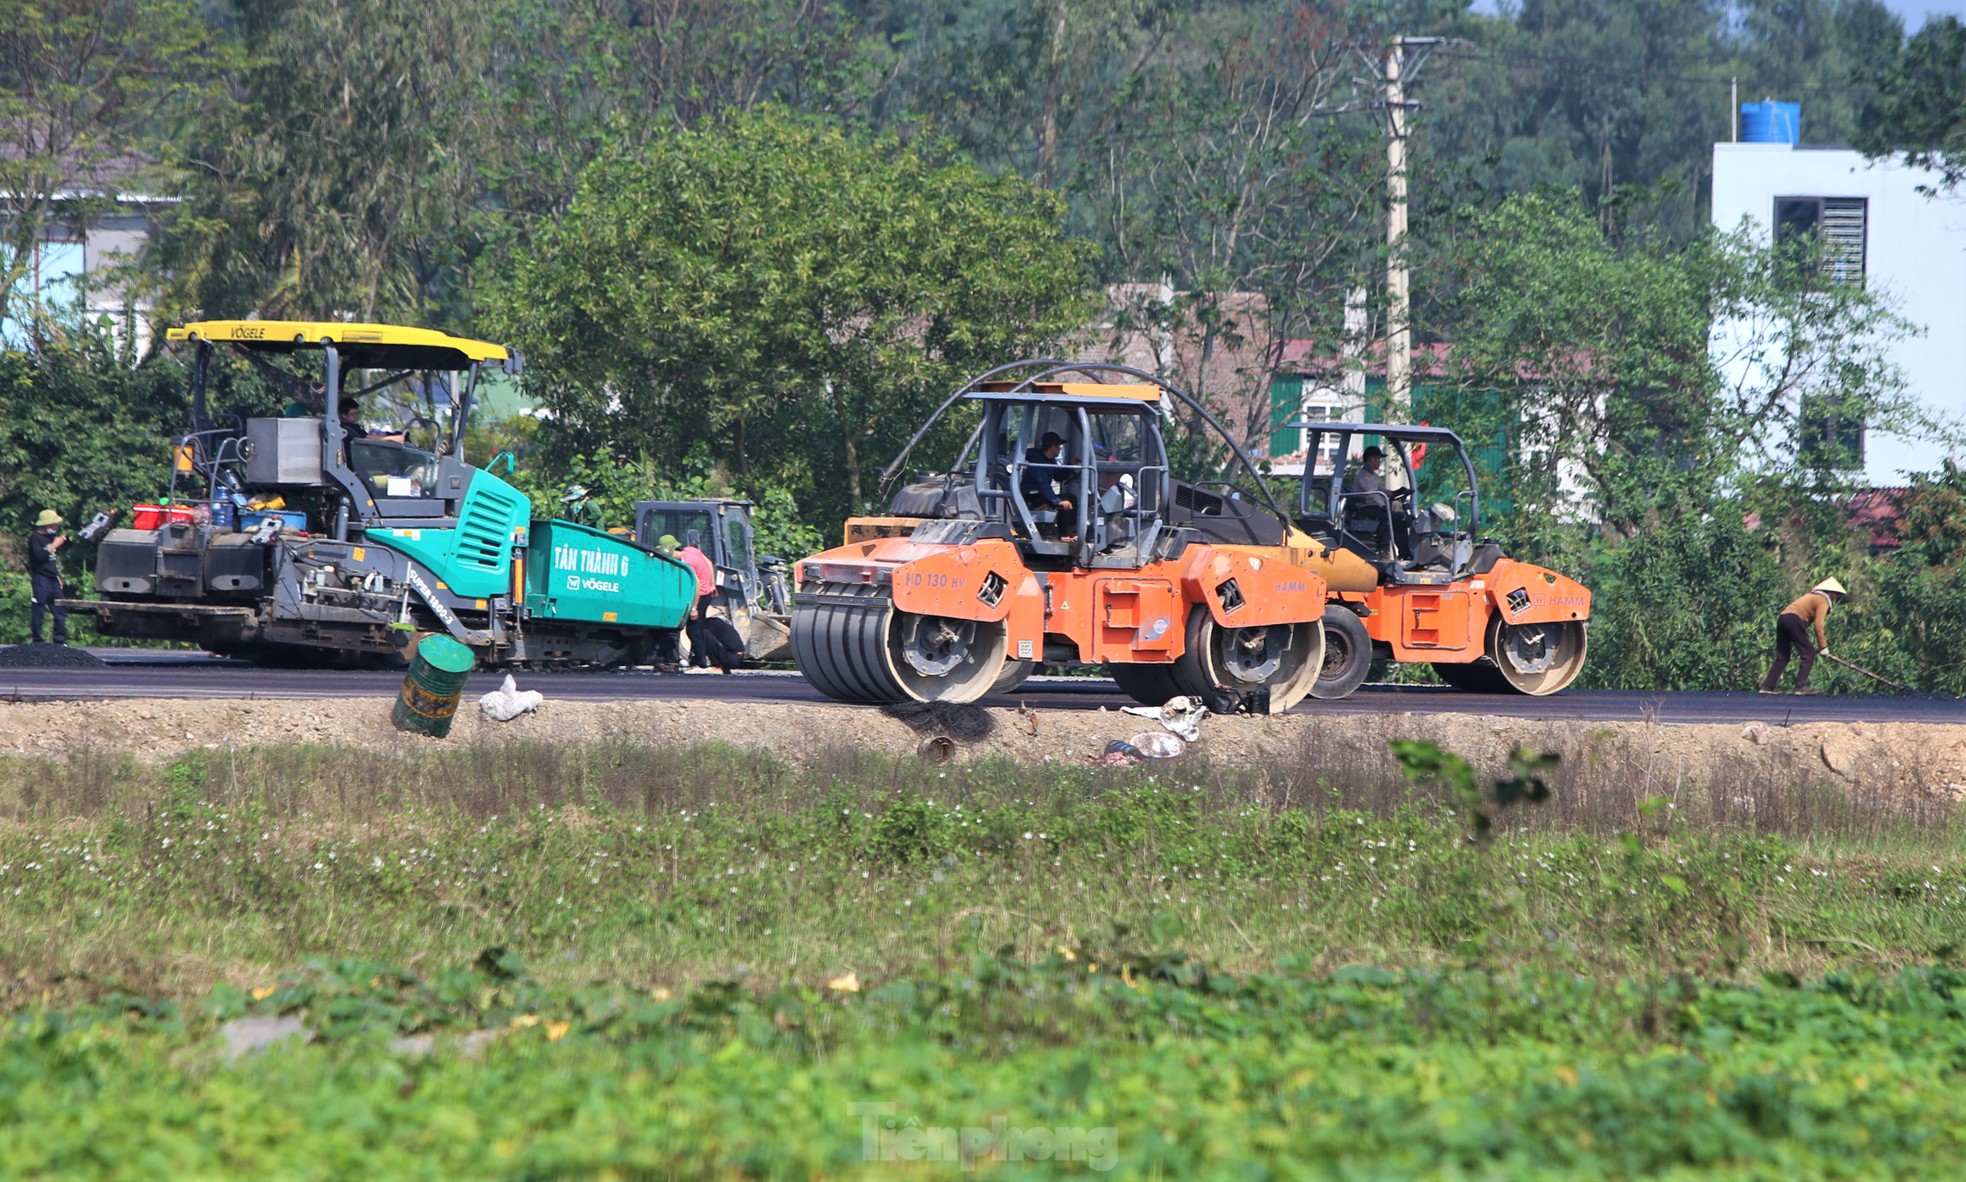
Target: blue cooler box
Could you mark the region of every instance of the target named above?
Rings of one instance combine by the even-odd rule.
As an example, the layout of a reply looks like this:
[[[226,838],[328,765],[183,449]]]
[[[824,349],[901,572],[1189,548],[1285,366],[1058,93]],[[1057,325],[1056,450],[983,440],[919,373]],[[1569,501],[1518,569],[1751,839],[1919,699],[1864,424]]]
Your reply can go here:
[[[239,514],[239,527],[242,532],[249,532],[259,527],[268,518],[280,519],[282,523],[279,528],[285,530],[306,531],[306,513],[290,510],[279,510],[259,511],[245,510]]]

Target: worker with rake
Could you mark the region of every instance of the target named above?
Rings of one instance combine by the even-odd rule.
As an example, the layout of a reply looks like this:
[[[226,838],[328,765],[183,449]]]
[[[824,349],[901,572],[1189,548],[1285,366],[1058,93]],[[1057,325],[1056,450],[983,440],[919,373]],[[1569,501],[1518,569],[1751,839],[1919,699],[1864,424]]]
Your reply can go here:
[[[1830,656],[1824,629],[1829,610],[1848,594],[1839,580],[1828,577],[1783,609],[1776,621],[1776,660],[1758,692],[1770,694],[1780,693],[1778,686],[1793,653],[1799,653],[1794,692],[1798,695],[1814,695],[1821,692],[1807,684],[1816,656]],[[1813,625],[1815,644],[1810,643],[1810,629]]]

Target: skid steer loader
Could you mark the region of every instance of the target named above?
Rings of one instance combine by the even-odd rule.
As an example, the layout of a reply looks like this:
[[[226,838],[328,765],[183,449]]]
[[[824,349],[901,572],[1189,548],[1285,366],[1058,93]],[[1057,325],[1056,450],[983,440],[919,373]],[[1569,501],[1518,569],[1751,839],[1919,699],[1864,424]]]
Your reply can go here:
[[[697,546],[710,560],[717,574],[716,599],[745,642],[746,656],[752,663],[789,660],[790,595],[785,561],[778,556],[755,553],[756,534],[750,514],[755,502],[733,499],[694,499],[684,501],[636,501],[634,536],[638,543],[652,548],[663,535],[671,535],[686,544]]]

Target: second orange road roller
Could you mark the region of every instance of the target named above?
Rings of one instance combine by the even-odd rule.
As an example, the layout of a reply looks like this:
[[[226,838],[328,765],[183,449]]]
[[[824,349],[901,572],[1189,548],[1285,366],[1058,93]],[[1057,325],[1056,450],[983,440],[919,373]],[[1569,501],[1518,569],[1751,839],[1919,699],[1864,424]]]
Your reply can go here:
[[[1543,567],[1507,557],[1498,541],[1480,536],[1482,503],[1473,462],[1459,435],[1439,427],[1341,422],[1291,424],[1306,433],[1306,464],[1295,525],[1310,541],[1310,553],[1298,548],[1281,551],[1323,574],[1334,600],[1325,617],[1326,666],[1312,693],[1319,698],[1344,697],[1365,681],[1373,662],[1428,663],[1443,682],[1463,690],[1543,696],[1565,689],[1580,675],[1585,662],[1593,593],[1579,582]]]

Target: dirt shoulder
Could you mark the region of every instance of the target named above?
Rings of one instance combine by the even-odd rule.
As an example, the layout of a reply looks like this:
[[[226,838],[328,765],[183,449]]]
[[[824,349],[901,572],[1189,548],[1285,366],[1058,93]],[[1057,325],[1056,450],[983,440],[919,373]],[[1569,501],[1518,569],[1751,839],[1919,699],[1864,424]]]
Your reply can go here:
[[[1675,725],[1538,720],[1452,714],[1333,716],[1303,714],[1268,718],[1209,717],[1192,752],[1219,765],[1297,766],[1307,776],[1395,770],[1385,746],[1392,739],[1431,740],[1493,774],[1516,747],[1558,752],[1570,768],[1589,767],[1597,777],[1656,784],[1658,792],[1715,781],[1773,786],[1825,783],[1876,792],[1966,796],[1966,725],[1840,723]],[[0,704],[0,753],[61,758],[86,750],[128,752],[147,760],[166,760],[188,750],[291,744],[347,745],[399,753],[427,750],[432,744],[573,743],[620,739],[660,747],[715,740],[772,751],[796,763],[846,746],[903,755],[917,752],[926,733],[876,709],[835,705],[693,701],[546,701],[537,712],[506,723],[489,720],[470,699],[461,707],[451,737],[442,741],[396,731],[390,723],[391,698],[327,700],[131,700]],[[1149,720],[1107,709],[1058,711],[968,708],[958,734],[987,726],[988,735],[954,743],[958,761],[998,756],[1024,761],[1079,762],[1099,755],[1110,741],[1155,728]]]

